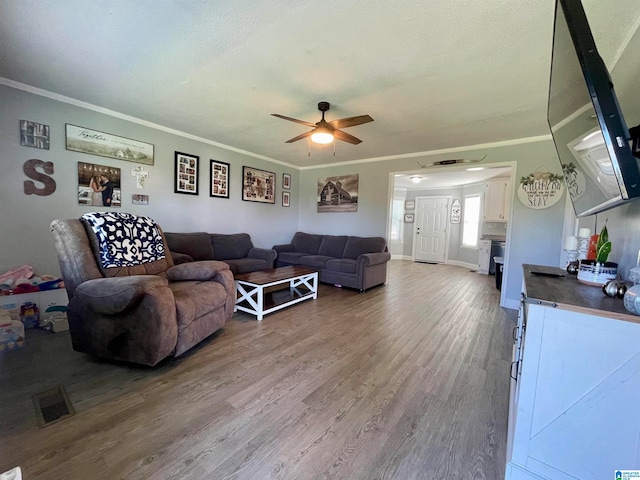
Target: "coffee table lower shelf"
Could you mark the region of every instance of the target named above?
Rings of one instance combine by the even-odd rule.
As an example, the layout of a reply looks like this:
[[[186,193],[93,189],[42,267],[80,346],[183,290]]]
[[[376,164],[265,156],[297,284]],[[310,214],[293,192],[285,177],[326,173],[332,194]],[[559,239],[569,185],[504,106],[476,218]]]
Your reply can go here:
[[[314,270],[302,267],[281,267],[275,269],[236,276],[235,283],[237,295],[235,309],[255,315],[260,322],[265,315],[306,300],[317,299],[318,273]],[[279,285],[283,285],[283,289],[272,291]],[[288,288],[284,285],[289,283]],[[270,291],[265,292],[266,288]]]

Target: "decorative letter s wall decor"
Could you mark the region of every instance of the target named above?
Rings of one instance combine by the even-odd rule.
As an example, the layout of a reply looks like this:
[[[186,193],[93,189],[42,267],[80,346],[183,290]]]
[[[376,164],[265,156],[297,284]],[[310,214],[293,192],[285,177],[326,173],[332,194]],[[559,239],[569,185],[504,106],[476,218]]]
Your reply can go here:
[[[28,195],[34,194],[41,196],[47,196],[53,194],[56,189],[56,182],[51,176],[54,172],[54,164],[51,162],[47,162],[37,159],[32,159],[25,162],[23,168],[25,175],[34,180],[44,184],[44,188],[38,188],[33,181],[24,181],[24,193]],[[35,169],[40,168],[45,172],[41,173]]]

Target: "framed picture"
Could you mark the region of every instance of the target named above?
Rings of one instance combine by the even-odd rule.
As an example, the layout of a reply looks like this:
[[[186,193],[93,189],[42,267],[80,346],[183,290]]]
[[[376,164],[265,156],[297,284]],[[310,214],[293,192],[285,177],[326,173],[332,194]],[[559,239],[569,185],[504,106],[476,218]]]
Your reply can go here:
[[[414,221],[414,214],[412,213],[405,213],[404,216],[404,223],[413,223]]]
[[[415,207],[415,201],[413,200],[408,200],[406,201],[405,202],[405,210],[413,210]]]
[[[359,174],[350,174],[341,176],[318,178],[317,191],[317,213],[356,212],[358,207],[358,198],[359,178]]]
[[[132,204],[135,205],[148,205],[149,201],[149,199],[148,195],[144,194],[132,194]]]
[[[291,175],[289,174],[283,173],[283,189],[289,190],[291,187]]]
[[[285,207],[290,207],[290,192],[282,192],[282,206]]]
[[[50,126],[24,120],[20,120],[20,145],[25,146],[49,150],[50,138],[49,131],[49,127]]]
[[[210,197],[229,198],[229,186],[230,164],[223,162],[210,159]]]
[[[276,180],[275,173],[245,166],[243,166],[243,177],[242,200],[265,203],[275,204],[275,184]]]
[[[121,169],[119,168],[82,162],[78,162],[78,204],[83,205],[97,207],[121,207]]]
[[[180,193],[198,195],[199,165],[199,157],[194,155],[187,154],[175,151],[175,186],[174,193]]]
[[[77,126],[70,124],[66,124],[66,149],[72,151],[139,163],[150,165],[154,165],[154,145],[147,143],[82,127]]]

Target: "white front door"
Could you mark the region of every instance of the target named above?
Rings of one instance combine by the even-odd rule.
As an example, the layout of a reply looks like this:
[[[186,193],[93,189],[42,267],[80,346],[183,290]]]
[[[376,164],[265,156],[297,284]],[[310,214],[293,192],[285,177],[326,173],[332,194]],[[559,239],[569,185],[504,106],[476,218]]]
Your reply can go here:
[[[416,210],[414,236],[413,244],[414,246],[414,260],[418,261],[440,263],[444,263],[446,259],[447,234],[449,203],[449,197],[416,197]]]

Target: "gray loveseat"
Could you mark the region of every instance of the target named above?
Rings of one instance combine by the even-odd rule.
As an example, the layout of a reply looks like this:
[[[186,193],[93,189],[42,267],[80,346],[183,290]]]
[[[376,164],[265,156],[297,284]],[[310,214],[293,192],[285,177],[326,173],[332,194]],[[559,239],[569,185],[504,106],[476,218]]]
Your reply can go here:
[[[274,249],[255,248],[249,235],[245,233],[229,234],[210,234],[205,232],[179,233],[165,232],[165,237],[175,263],[178,264],[192,261],[215,260],[227,263],[233,274],[245,273],[273,268],[277,254]]]
[[[296,232],[290,244],[282,245],[277,245],[273,247],[277,252],[276,266],[301,265],[318,269],[321,282],[353,288],[363,291],[386,282],[387,263],[390,258],[385,239],[380,237],[336,236]]]

